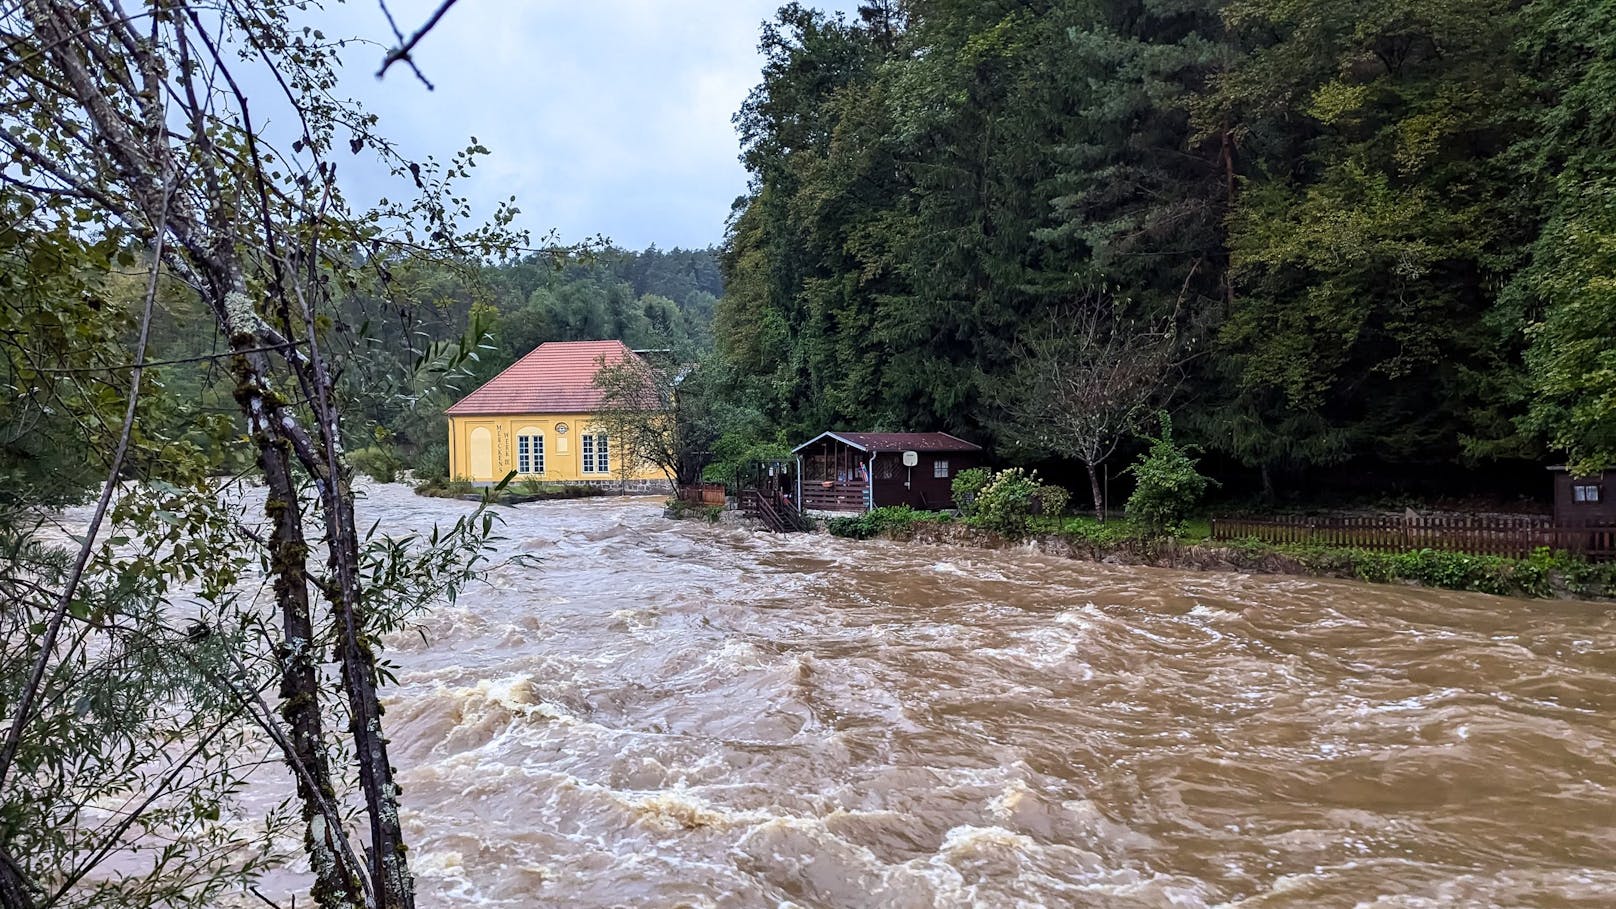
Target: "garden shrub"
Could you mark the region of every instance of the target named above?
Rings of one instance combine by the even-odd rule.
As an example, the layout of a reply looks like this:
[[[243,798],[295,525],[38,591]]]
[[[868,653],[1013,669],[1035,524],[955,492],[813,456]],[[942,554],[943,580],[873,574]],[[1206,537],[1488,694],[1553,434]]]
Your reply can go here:
[[[889,535],[910,530],[918,523],[947,521],[947,516],[936,512],[920,511],[905,505],[876,508],[862,515],[831,519],[826,526],[831,535],[860,540]]]
[[[1039,513],[1044,516],[1057,518],[1064,515],[1071,500],[1071,493],[1063,487],[1053,484],[1047,484],[1037,488],[1036,497],[1039,504]]]
[[[449,456],[448,447],[445,442],[438,442],[424,447],[416,455],[412,467],[414,479],[418,481],[447,480],[449,476]]]
[[[395,482],[404,466],[393,450],[378,443],[378,445],[356,450],[349,453],[348,462],[355,472],[369,477],[378,482],[388,483]]]
[[[1161,436],[1151,439],[1149,450],[1128,470],[1135,475],[1137,486],[1126,505],[1126,512],[1130,520],[1151,536],[1164,537],[1178,534],[1204,494],[1211,481],[1196,470],[1197,461],[1190,456],[1193,447],[1177,445],[1173,440],[1171,421],[1166,413],[1159,415],[1161,426]]]
[[[975,500],[992,476],[992,472],[988,467],[966,469],[957,473],[951,484],[952,495],[957,506],[965,516],[969,516],[975,513]]]

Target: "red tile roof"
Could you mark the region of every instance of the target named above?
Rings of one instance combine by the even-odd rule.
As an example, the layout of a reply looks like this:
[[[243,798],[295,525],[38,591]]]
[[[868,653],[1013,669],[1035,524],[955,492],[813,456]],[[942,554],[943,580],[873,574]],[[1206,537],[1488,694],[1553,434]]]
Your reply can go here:
[[[592,383],[603,362],[609,366],[636,354],[620,341],[551,342],[542,344],[491,380],[445,411],[453,416],[592,412],[600,408],[602,393]]]
[[[828,432],[795,449],[800,451],[824,438],[833,438],[864,452],[886,452],[907,451],[932,452],[968,452],[981,450],[980,446],[945,433],[886,433]]]

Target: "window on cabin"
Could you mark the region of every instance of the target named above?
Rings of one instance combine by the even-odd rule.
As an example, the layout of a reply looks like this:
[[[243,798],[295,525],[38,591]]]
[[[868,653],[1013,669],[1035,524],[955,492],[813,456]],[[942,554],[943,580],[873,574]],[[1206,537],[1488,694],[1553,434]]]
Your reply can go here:
[[[1576,484],[1573,488],[1573,500],[1578,503],[1598,503],[1602,501],[1602,486],[1593,484]]]
[[[597,433],[586,433],[581,436],[581,467],[583,473],[610,473],[610,448],[608,436],[603,432]]]
[[[945,459],[936,459],[934,462],[934,478],[947,478],[950,476],[949,471],[949,461]]]
[[[541,474],[545,472],[545,445],[543,436],[536,434],[525,434],[517,436],[517,472],[522,475]]]

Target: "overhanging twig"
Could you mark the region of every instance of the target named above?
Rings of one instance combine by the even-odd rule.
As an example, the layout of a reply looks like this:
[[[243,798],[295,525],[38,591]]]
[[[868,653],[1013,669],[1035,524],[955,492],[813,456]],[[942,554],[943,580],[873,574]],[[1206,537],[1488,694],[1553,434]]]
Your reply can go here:
[[[375,76],[379,79],[383,78],[388,70],[393,64],[401,61],[406,63],[429,91],[434,89],[433,84],[426,79],[414,62],[411,54],[418,43],[435,27],[450,8],[454,6],[457,0],[443,0],[423,26],[406,39],[403,39],[384,0],[380,0],[380,4],[395,34],[402,39],[402,44],[388,52]]]

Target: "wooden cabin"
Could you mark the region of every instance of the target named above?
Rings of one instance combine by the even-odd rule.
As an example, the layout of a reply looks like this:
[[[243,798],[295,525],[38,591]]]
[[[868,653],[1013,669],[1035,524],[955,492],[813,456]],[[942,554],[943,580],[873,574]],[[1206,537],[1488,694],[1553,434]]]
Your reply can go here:
[[[1592,476],[1581,477],[1573,475],[1564,467],[1553,467],[1555,493],[1554,522],[1557,527],[1583,527],[1591,525],[1616,525],[1616,470],[1608,470]]]
[[[887,433],[827,432],[793,450],[797,461],[797,506],[808,512],[859,513],[878,507],[906,505],[919,509],[938,510],[953,509],[952,481],[960,471],[982,465],[982,447],[946,433]]]

